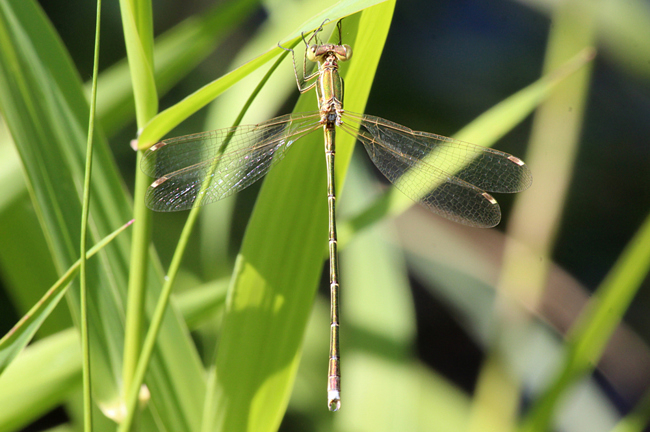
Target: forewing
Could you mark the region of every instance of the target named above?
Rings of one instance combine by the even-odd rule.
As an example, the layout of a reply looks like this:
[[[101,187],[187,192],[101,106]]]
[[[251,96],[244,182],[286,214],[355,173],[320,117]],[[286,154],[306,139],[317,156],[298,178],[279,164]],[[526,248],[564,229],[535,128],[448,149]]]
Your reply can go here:
[[[278,162],[284,157],[285,153],[297,139],[319,127],[319,113],[282,116],[257,125],[247,125],[180,137],[162,141],[151,147],[144,155],[141,166],[145,173],[157,178],[148,189],[145,202],[150,209],[158,211],[176,211],[190,209],[196,204],[203,205],[217,201],[235,193],[249,186],[262,177]],[[200,197],[200,204],[196,201]]]

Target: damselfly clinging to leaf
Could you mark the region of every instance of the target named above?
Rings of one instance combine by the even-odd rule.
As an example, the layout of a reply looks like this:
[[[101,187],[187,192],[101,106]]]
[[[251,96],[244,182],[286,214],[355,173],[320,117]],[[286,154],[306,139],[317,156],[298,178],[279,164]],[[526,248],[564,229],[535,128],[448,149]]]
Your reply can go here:
[[[164,140],[151,147],[142,158],[142,170],[156,179],[147,191],[146,204],[155,211],[178,211],[214,202],[240,191],[261,178],[278,162],[298,139],[322,127],[324,134],[327,176],[331,310],[330,353],[328,379],[328,406],[332,412],[340,408],[339,296],[337,240],[335,218],[335,132],[336,126],[359,139],[376,167],[408,197],[446,218],[474,227],[493,227],[499,223],[501,216],[499,205],[488,192],[517,192],[527,189],[532,181],[531,173],[523,161],[509,154],[426,132],[419,132],[377,117],[343,111],[343,83],[338,70],[338,61],[348,61],[352,55],[351,47],[341,43],[341,24],[339,20],[339,44],[321,44],[317,38],[322,26],[314,32],[308,41],[303,37],[306,49],[303,65],[303,80],[299,78],[293,50],[282,48],[292,53],[295,77],[301,94],[316,88],[319,108],[316,112],[284,115],[256,125],[240,126]],[[307,59],[318,64],[317,71],[305,77]]]

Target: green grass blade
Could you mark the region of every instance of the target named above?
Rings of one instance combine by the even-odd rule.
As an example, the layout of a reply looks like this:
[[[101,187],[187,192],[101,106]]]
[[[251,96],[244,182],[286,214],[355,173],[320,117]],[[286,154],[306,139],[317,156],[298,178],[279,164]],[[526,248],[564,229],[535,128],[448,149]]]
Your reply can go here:
[[[78,261],[71,267],[65,273],[30,310],[11,330],[0,339],[0,375],[18,354],[32,339],[34,335],[65,293],[70,283],[74,278],[79,270],[80,264],[80,260],[76,260]],[[91,249],[87,251],[87,258],[90,258],[108,244],[124,230],[131,225],[132,220],[106,237]]]
[[[0,405],[6,407],[11,407],[11,410],[0,410],[0,432],[13,431],[47,412],[53,407],[64,403],[69,393],[81,388],[81,355],[78,338],[78,332],[74,329],[69,329],[30,345],[18,356],[18,360],[7,369],[6,374],[0,375]],[[215,309],[223,307],[228,280],[219,280],[178,296],[179,309],[188,321],[197,323],[201,322],[202,318],[214,313]],[[56,359],[53,373],[46,368],[41,375],[34,376],[33,364],[50,366],[52,359]],[[111,239],[107,238],[88,251],[89,256],[98,252]],[[129,223],[115,232],[111,237],[116,236],[129,225]],[[29,392],[38,392],[37,397],[25,397],[24,394],[35,395]],[[30,362],[22,364],[23,358],[31,358]],[[5,345],[4,340],[14,336],[5,336],[0,346]]]
[[[138,144],[138,149],[146,149],[155,143],[176,126],[220,95],[226,90],[277,55],[283,52],[279,47],[274,47],[265,53],[218,79],[204,86],[175,105],[163,111],[150,121],[146,126],[139,137]],[[341,18],[386,0],[358,0],[340,2],[307,21],[301,28],[295,31],[282,42],[283,45],[293,45],[300,37],[300,33],[314,30],[327,18],[334,22]]]
[[[150,182],[142,172],[136,168],[134,195],[134,209],[133,214],[136,221],[133,230],[129,275],[122,369],[122,379],[125,389],[130,389],[142,346],[142,337],[145,326],[145,305],[148,255],[151,238],[151,214],[144,204],[145,193]],[[139,131],[158,112],[158,98],[155,86],[153,50],[153,20],[150,0],[120,0],[120,8],[125,41],[134,94],[136,120]],[[141,155],[140,151],[136,158],[136,166],[139,166]]]
[[[2,117],[0,115],[0,184],[5,185],[4,193],[0,196],[0,271],[5,291],[19,315],[25,314],[41,298],[44,288],[51,286],[53,281],[57,281],[58,275],[52,263],[45,239],[31,204],[20,163],[20,158]],[[45,325],[40,327],[39,334],[42,338],[67,328],[72,324],[65,306],[55,309]],[[39,262],[39,271],[35,273],[32,262]]]
[[[216,374],[206,401],[203,431],[269,431],[276,430],[285,411],[298,363],[302,338],[323,263],[323,252],[326,247],[327,225],[322,135],[315,133],[302,139],[282,163],[267,176],[259,196],[236,264],[235,277],[228,296],[222,334],[216,361]],[[345,105],[352,111],[363,111],[365,103],[392,16],[392,2],[364,11],[357,25],[356,17],[344,21],[344,41],[352,44],[356,55],[345,74],[346,86]],[[353,146],[353,139],[346,141],[337,134],[337,183],[341,185]],[[295,112],[315,110],[314,94],[304,94],[296,105]],[[323,410],[326,410],[325,375],[323,371]]]
[[[88,288],[86,275],[88,222],[90,198],[90,187],[92,171],[93,151],[93,140],[95,120],[98,69],[100,45],[101,11],[101,0],[97,0],[96,24],[93,69],[91,98],[90,102],[89,121],[86,151],[86,162],[85,166],[80,239],[80,302],[81,306],[80,319],[80,332],[83,357],[83,386],[84,432],[93,432],[93,415],[91,381],[91,371],[88,308]]]
[[[648,216],[643,225],[631,241],[599,287],[568,336],[566,353],[562,367],[555,380],[540,398],[524,421],[522,427],[522,431],[533,431],[542,430],[549,421],[555,406],[568,387],[591,371],[596,366],[609,339],[621,320],[650,269],[650,216]]]
[[[81,209],[80,202],[88,108],[79,78],[59,40],[42,13],[31,0],[8,0],[0,2],[0,108],[21,156],[33,201],[54,261],[61,274],[76,261]],[[107,414],[119,414],[120,401],[125,293],[129,268],[129,237],[121,236],[103,250],[100,259],[89,262],[89,299],[95,396]],[[160,420],[176,431],[198,430],[205,383],[204,373],[194,345],[178,313],[172,308],[165,318],[147,380],[152,397],[149,407]],[[92,185],[93,200],[90,207],[90,241],[97,241],[131,218],[132,213],[125,189],[104,139],[97,133]],[[152,304],[158,296],[161,273],[155,258],[146,262],[151,281],[147,285],[147,301]],[[69,289],[71,311],[76,314],[79,307],[78,291]]]
[[[153,64],[153,27],[149,0],[120,0],[120,9],[122,16],[122,21],[133,89],[136,102],[136,116],[138,125],[142,126],[157,113],[158,105],[158,99],[155,84]]]
[[[154,48],[154,75],[158,97],[162,96],[214,50],[215,46],[223,40],[227,33],[243,21],[255,8],[261,2],[258,0],[232,0],[226,4],[220,3],[207,12],[188,18],[173,28],[156,38]],[[97,115],[106,134],[110,136],[132,118],[134,112],[133,97],[133,88],[130,81],[127,59],[124,59],[102,72],[99,78]]]

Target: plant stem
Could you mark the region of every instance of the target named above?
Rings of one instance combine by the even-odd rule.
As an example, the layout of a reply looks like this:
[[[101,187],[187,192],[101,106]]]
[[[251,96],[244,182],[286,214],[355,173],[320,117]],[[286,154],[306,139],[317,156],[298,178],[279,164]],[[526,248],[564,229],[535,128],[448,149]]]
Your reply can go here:
[[[138,221],[134,224],[131,251],[131,263],[129,277],[125,332],[125,341],[123,359],[123,388],[125,393],[131,386],[135,367],[139,359],[144,328],[144,303],[146,291],[148,253],[150,241],[151,225],[150,213],[144,204],[144,195],[149,181],[141,171],[136,168],[134,200],[134,218]],[[153,25],[150,0],[120,0],[120,6],[134,94],[138,131],[155,115],[158,109],[157,95],[153,73]],[[142,156],[138,153],[137,160]]]
[[[95,39],[93,69],[92,88],[90,104],[88,133],[86,155],[86,160],[82,209],[80,241],[80,299],[81,315],[80,319],[81,341],[83,357],[83,394],[84,432],[92,432],[93,421],[92,412],[91,371],[89,340],[87,301],[86,259],[87,235],[87,229],[89,213],[90,195],[90,185],[92,170],[92,159],[94,126],[96,103],[97,87],[98,65],[100,38],[101,0],[97,0],[96,30]]]

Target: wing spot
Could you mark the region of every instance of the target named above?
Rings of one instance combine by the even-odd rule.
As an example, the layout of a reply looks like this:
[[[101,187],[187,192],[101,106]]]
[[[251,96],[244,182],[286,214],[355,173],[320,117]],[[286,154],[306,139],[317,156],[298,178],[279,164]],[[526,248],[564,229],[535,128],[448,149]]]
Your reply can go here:
[[[152,152],[156,151],[157,150],[166,145],[166,143],[161,141],[162,142],[159,142],[150,147],[149,151]]]
[[[159,178],[152,183],[150,187],[153,188],[155,188],[159,186],[166,181],[170,179],[169,178],[165,176]]]
[[[508,161],[509,160],[520,166],[524,166],[525,164],[522,160],[512,155],[508,157]]]
[[[490,204],[495,205],[497,204],[497,201],[489,194],[485,192],[482,193],[482,194],[484,198],[490,202]]]

